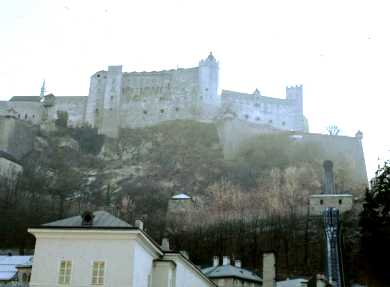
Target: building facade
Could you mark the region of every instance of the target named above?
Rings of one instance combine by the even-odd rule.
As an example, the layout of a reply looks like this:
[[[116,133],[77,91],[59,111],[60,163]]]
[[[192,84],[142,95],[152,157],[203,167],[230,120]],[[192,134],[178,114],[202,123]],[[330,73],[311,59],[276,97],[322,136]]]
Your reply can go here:
[[[246,269],[242,268],[240,260],[235,260],[233,265],[231,264],[229,256],[222,256],[222,265],[219,264],[219,257],[216,255],[213,259],[213,266],[202,269],[202,272],[210,278],[217,286],[224,287],[259,287],[263,285],[263,280],[258,275],[251,271]]]
[[[251,94],[224,90],[219,94],[219,63],[211,53],[206,59],[201,60],[197,67],[147,72],[122,72],[122,66],[109,66],[107,71],[100,71],[91,76],[88,97],[55,97],[51,95],[44,96],[44,85],[40,97],[14,97],[7,101],[0,102],[0,116],[9,116],[28,121],[34,124],[39,124],[47,120],[55,120],[58,112],[63,110],[69,114],[69,124],[75,126],[89,125],[98,129],[100,133],[117,138],[120,128],[135,128],[153,125],[166,121],[180,119],[187,119],[201,121],[214,121],[223,117],[225,113],[233,114],[237,117],[251,123],[266,125],[282,130],[308,131],[307,123],[303,115],[303,103],[302,86],[286,87],[286,99],[263,97],[258,90]]]
[[[30,286],[92,286],[139,287],[207,287],[216,286],[205,275],[184,256],[180,253],[161,249],[143,230],[142,227],[134,227],[104,211],[98,211],[93,213],[85,213],[81,216],[77,216],[46,224],[29,230],[36,238],[36,244]]]

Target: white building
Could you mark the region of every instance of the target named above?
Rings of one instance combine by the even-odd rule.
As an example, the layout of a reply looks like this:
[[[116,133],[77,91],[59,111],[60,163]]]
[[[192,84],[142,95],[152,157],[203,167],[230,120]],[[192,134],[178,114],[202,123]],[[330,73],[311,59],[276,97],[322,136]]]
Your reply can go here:
[[[22,284],[28,284],[30,277],[32,260],[32,256],[23,256],[7,255],[5,256],[0,256],[0,286],[6,285],[10,286],[10,285],[14,284],[14,286],[25,286]]]
[[[92,213],[85,213],[81,216],[77,216],[49,223],[29,230],[36,238],[36,244],[30,286],[78,286],[143,287],[204,287],[215,286],[196,266],[180,253],[171,251],[164,251],[140,228],[134,227],[104,211],[99,211]]]
[[[234,265],[231,265],[229,256],[223,256],[223,264],[219,266],[219,257],[215,256],[213,259],[213,266],[201,270],[205,274],[219,286],[222,287],[261,287],[263,284],[263,280],[255,273],[249,270],[242,268],[240,260],[235,260]]]

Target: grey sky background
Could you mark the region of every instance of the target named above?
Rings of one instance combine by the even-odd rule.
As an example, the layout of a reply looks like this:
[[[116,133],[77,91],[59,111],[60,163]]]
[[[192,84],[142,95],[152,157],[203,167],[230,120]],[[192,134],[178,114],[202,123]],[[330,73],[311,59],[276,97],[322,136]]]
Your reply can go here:
[[[325,1],[311,0],[234,1],[188,0],[143,1],[65,0],[0,0],[0,100],[7,100],[13,96],[38,95],[43,79],[47,79],[47,91],[59,96],[88,96],[89,76],[97,71],[106,69],[108,65],[122,64],[124,71],[147,71],[196,66],[211,50],[220,63],[220,88],[252,93],[257,87],[264,96],[285,97],[285,86],[302,84],[304,91],[304,112],[309,121],[311,132],[325,133],[326,126],[334,123],[342,129],[341,135],[353,136],[359,128],[364,134],[363,143],[369,177],[373,176],[378,164],[390,158],[389,108],[390,32],[390,1],[329,0]]]

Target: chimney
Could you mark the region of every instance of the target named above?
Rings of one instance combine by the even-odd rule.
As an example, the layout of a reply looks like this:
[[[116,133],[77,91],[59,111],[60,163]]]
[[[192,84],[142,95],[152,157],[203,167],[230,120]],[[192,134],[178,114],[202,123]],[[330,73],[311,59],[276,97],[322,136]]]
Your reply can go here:
[[[229,256],[223,256],[223,265],[230,265],[230,260]]]
[[[276,272],[275,267],[276,261],[274,252],[266,252],[268,253],[263,253],[263,287],[275,287],[276,285]]]
[[[326,194],[335,194],[334,174],[333,173],[333,165],[332,161],[328,160],[325,160],[323,164],[324,170],[323,190],[323,193]]]
[[[219,257],[218,256],[214,256],[213,259],[213,267],[215,267],[219,265]]]
[[[241,266],[241,260],[235,260],[235,264],[234,262],[235,267],[241,268],[242,264]]]
[[[92,212],[90,211],[86,211],[81,215],[82,219],[81,225],[84,227],[89,227],[93,225],[93,220],[94,216]]]
[[[164,251],[168,251],[170,250],[169,243],[169,239],[167,238],[163,238],[162,240],[161,249]]]
[[[138,229],[143,230],[144,226],[143,222],[141,220],[137,219],[136,221],[135,219],[135,225]]]

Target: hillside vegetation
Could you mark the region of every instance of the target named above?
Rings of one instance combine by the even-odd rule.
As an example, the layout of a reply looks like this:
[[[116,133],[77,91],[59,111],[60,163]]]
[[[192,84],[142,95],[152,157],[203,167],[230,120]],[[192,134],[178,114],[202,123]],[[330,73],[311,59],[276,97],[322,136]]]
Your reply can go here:
[[[190,251],[197,264],[205,264],[212,255],[233,255],[242,259],[249,268],[260,269],[259,260],[262,250],[274,248],[280,251],[279,256],[284,258],[282,271],[284,275],[307,274],[322,268],[318,225],[311,222],[307,216],[308,198],[310,194],[321,192],[323,150],[317,144],[293,141],[288,133],[260,135],[244,143],[235,159],[224,160],[223,147],[219,140],[217,127],[213,124],[190,121],[169,121],[156,126],[137,129],[122,129],[118,139],[105,138],[91,128],[67,128],[66,123],[58,123],[55,131],[43,132],[35,139],[34,150],[22,159],[25,170],[15,188],[3,180],[0,194],[2,198],[0,208],[2,247],[32,247],[32,238],[25,233],[27,227],[63,217],[82,213],[86,209],[96,209],[103,208],[132,223],[135,219],[142,218],[147,230],[158,242],[164,235],[171,238],[174,247]],[[177,217],[169,217],[168,203],[170,196],[185,192],[193,197],[196,207]],[[353,171],[345,161],[335,166],[336,186],[346,186]],[[309,240],[309,234],[317,234],[314,240]],[[304,253],[296,251],[305,246]]]

